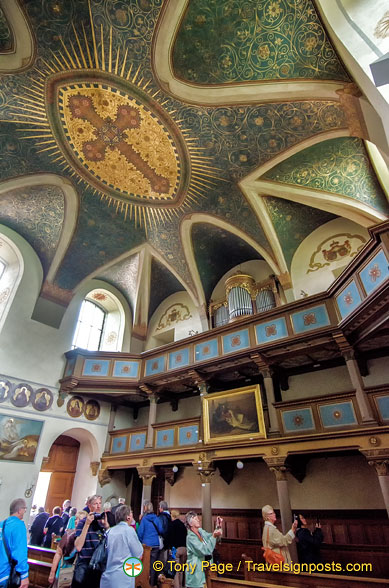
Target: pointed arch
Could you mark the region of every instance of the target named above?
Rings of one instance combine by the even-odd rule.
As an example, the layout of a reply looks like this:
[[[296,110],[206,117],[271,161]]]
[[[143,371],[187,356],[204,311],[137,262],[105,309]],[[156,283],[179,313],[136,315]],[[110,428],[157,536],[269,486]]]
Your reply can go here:
[[[251,237],[238,228],[224,220],[204,213],[195,213],[183,219],[180,230],[181,234],[181,239],[185,255],[198,293],[198,297],[200,304],[206,305],[206,299],[203,287],[194,254],[191,233],[194,224],[210,224],[223,229],[233,234],[243,240],[262,256],[272,269],[275,274],[279,275],[281,272],[280,267],[276,260],[262,247]]]
[[[42,174],[32,174],[6,180],[0,183],[0,202],[1,200],[1,195],[18,188],[27,189],[30,187],[36,187],[46,185],[60,188],[64,196],[65,212],[61,231],[56,250],[46,277],[46,282],[53,282],[55,276],[69,246],[75,230],[79,211],[79,199],[78,194],[72,183],[68,179],[54,174],[44,173]]]
[[[273,196],[296,202],[334,214],[348,218],[361,225],[368,227],[387,218],[384,214],[361,202],[348,197],[333,193],[279,183],[274,181],[260,179],[264,174],[277,165],[303,150],[327,140],[351,136],[347,128],[319,134],[306,139],[277,155],[260,166],[240,181],[240,188],[250,203],[270,243],[277,261],[284,272],[288,270],[282,248],[266,206],[263,200],[262,196]]]
[[[164,89],[174,97],[187,103],[203,105],[212,105],[244,103],[257,103],[259,91],[261,98],[261,103],[300,100],[304,99],[333,100],[339,101],[339,97],[336,92],[344,87],[345,83],[331,80],[274,81],[242,83],[237,84],[205,85],[194,84],[178,79],[175,75],[173,69],[172,52],[176,35],[188,4],[190,0],[167,0],[158,23],[152,46],[152,64],[159,82]]]
[[[34,60],[36,51],[36,45],[33,33],[28,20],[27,16],[18,0],[11,1],[1,0],[0,4],[13,35],[14,40],[12,50],[8,51],[4,54],[0,54],[0,72],[7,73],[20,72],[30,67]]]

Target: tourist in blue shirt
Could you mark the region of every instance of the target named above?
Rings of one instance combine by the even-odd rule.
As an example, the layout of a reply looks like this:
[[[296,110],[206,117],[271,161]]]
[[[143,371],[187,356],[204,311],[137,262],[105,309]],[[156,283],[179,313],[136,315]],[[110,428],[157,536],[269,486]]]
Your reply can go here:
[[[10,516],[4,521],[0,522],[0,588],[6,588],[10,572],[10,565],[6,550],[4,546],[4,539],[5,541],[11,558],[17,561],[15,569],[21,576],[21,581],[20,588],[27,588],[29,582],[28,573],[29,569],[27,561],[27,540],[26,527],[23,520],[27,507],[24,499],[18,498],[11,502],[10,507]]]

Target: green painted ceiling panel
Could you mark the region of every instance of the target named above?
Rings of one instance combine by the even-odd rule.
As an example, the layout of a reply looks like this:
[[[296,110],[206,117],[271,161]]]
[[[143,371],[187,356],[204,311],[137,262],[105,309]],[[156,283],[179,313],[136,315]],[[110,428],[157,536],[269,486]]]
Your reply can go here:
[[[262,178],[279,182],[340,194],[352,198],[370,206],[381,212],[388,214],[389,210],[388,202],[374,171],[362,140],[357,138],[345,137],[329,140],[319,143],[300,152],[269,170]]]
[[[263,260],[260,254],[247,243],[239,237],[228,231],[210,224],[199,224],[194,225],[192,231],[192,240],[195,259],[207,301],[209,302],[212,292],[219,280],[227,271],[240,264],[252,260]]]
[[[304,79],[324,79],[348,81],[348,77],[328,38],[311,0],[301,0],[294,2],[286,0],[191,0],[180,26],[173,49],[173,69],[176,77],[198,84],[217,84],[267,80]]]
[[[281,198],[265,197],[264,200],[275,229],[283,251],[287,265],[290,268],[293,256],[298,247],[305,238],[315,229],[329,221],[337,218],[337,216],[315,208],[310,207]]]

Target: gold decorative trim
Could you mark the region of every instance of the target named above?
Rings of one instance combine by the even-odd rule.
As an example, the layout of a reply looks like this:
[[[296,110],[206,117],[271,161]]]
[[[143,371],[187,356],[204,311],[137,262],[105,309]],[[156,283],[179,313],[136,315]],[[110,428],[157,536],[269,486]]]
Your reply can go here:
[[[160,319],[156,331],[164,329],[174,324],[193,318],[187,306],[181,303],[175,303],[169,307],[164,313]]]

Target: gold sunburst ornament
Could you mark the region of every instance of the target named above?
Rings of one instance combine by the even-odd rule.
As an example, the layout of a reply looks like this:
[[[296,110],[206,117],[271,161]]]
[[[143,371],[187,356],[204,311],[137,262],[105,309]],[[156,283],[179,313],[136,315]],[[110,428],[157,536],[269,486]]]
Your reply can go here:
[[[173,217],[197,200],[221,178],[217,177],[217,169],[209,165],[210,158],[201,155],[203,150],[188,129],[178,128],[182,121],[174,119],[175,110],[168,109],[159,89],[152,94],[140,74],[140,67],[133,73],[133,64],[128,61],[128,49],[124,52],[112,47],[112,26],[109,32],[109,39],[105,38],[101,25],[99,46],[89,3],[92,43],[88,40],[84,24],[80,36],[72,22],[74,41],[68,45],[60,38],[61,46],[49,60],[42,59],[43,67],[33,69],[30,86],[23,86],[24,94],[17,97],[19,102],[12,110],[13,123],[26,125],[18,129],[23,139],[35,139],[40,153],[46,153],[80,182],[85,182],[104,200],[140,226],[147,227]]]

